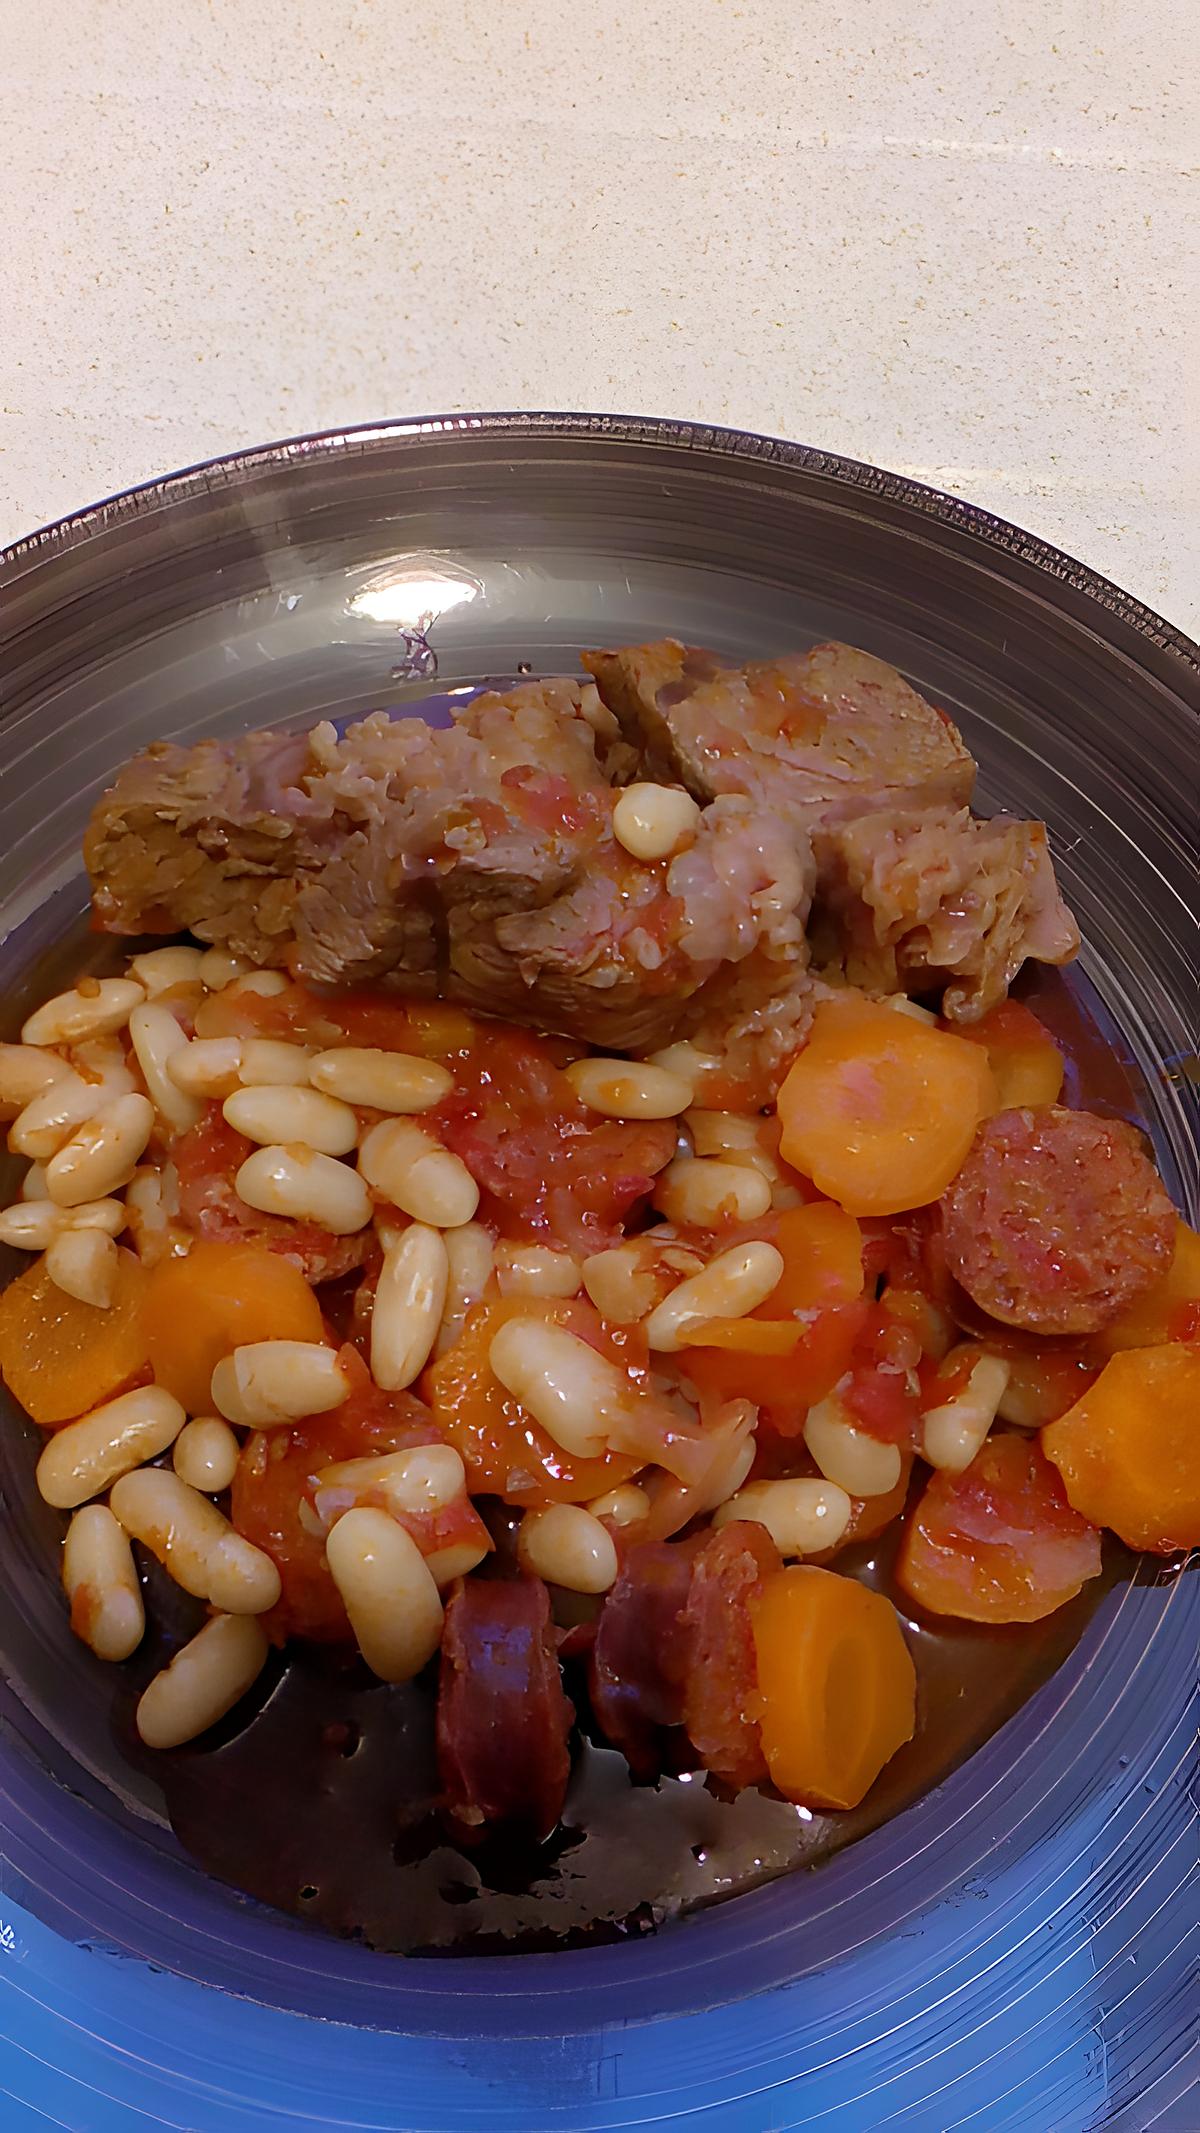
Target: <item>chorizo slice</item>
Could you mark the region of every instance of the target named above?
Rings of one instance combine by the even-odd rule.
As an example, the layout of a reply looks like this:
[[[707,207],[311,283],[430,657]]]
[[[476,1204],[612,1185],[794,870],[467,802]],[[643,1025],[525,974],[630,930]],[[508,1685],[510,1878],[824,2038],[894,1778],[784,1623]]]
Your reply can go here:
[[[596,1721],[608,1741],[623,1753],[636,1778],[653,1779],[661,1768],[665,1733],[683,1724],[683,1686],[687,1663],[688,1635],[684,1622],[694,1551],[686,1543],[644,1542],[628,1548],[617,1580],[606,1597],[598,1618],[589,1667],[589,1694]]]
[[[1123,1122],[1057,1106],[1000,1111],[982,1125],[967,1159],[941,1202],[941,1225],[947,1268],[968,1295],[992,1319],[1044,1335],[1085,1336],[1108,1324],[1165,1272],[1171,1257],[1175,1224],[1173,1207],[1133,1128]]]
[[[683,1622],[689,1640],[682,1715],[689,1737],[706,1768],[740,1788],[766,1779],[767,1767],[761,1744],[756,1656],[750,1604],[768,1576],[782,1567],[779,1552],[764,1526],[740,1519],[708,1538],[695,1559]]]
[[[540,1579],[525,1577],[510,1581],[470,1578],[460,1583],[446,1609],[437,1710],[437,1754],[445,1807],[452,1820],[467,1832],[497,1822],[522,1824],[540,1841],[552,1832],[562,1813],[570,1767],[568,1736],[574,1714],[563,1688],[547,1589]]]

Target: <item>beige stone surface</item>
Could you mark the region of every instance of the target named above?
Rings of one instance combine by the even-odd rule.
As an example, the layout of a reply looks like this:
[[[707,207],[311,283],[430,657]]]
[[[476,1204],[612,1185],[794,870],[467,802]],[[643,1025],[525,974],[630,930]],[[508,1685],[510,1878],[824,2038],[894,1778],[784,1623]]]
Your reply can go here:
[[[998,510],[1073,551],[1185,627],[1200,622],[1200,324],[1196,0],[925,0],[503,0],[0,0],[5,183],[0,272],[0,542],[112,490],[199,458],[284,434],[387,416],[509,406],[617,410],[692,416],[780,433],[896,468]]]

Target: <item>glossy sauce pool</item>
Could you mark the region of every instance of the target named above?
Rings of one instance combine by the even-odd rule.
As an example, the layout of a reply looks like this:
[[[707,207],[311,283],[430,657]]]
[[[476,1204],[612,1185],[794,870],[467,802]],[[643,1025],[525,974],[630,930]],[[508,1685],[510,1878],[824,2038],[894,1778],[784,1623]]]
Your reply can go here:
[[[359,1660],[297,1646],[272,1657],[250,1700],[198,1745],[151,1755],[136,1736],[132,1715],[145,1684],[205,1615],[148,1557],[143,1560],[149,1629],[139,1653],[111,1674],[113,1739],[122,1759],[142,1772],[180,1842],[206,1871],[266,1903],[387,1952],[511,1952],[621,1938],[819,1860],[883,1822],[937,1783],[985,1741],[1064,1661],[1106,1588],[1131,1570],[1132,1558],[1106,1539],[1104,1572],[1068,1606],[1037,1626],[993,1629],[914,1617],[902,1609],[918,1673],[918,1724],[914,1739],[888,1766],[861,1809],[825,1817],[750,1788],[733,1798],[686,1764],[653,1785],[633,1784],[622,1756],[593,1740],[581,1668],[568,1667],[567,1684],[580,1718],[563,1825],[539,1848],[499,1833],[471,1850],[449,1840],[437,1818],[431,1683],[392,1688],[376,1682]],[[1040,972],[1017,988],[1069,1054],[1066,1100],[1135,1119],[1143,1114],[1136,1068],[1085,980]],[[75,935],[39,967],[5,1015],[6,1026],[87,968],[116,969],[132,949]],[[899,1524],[879,1539],[839,1556],[837,1566],[888,1592]]]

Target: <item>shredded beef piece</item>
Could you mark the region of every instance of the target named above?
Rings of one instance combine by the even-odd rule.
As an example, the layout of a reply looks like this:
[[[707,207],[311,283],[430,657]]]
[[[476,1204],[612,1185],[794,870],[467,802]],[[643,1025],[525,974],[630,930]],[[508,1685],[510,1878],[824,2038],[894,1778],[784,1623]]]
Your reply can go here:
[[[437,992],[483,1010],[615,1049],[644,1049],[667,1040],[724,967],[759,955],[775,992],[804,986],[813,863],[807,840],[759,803],[734,797],[705,812],[691,849],[657,866],[633,860],[612,836],[613,788],[596,753],[612,758],[611,720],[591,685],[556,680],[472,700],[447,731],[374,713],[339,738],[330,726],[306,736],[254,735],[235,743],[153,748],[126,769],[95,812],[85,846],[99,922],[112,931],[190,930],[261,963],[286,967],[310,984],[342,985],[399,978],[407,990]]]
[[[699,799],[735,792],[762,797],[812,839],[817,869],[811,928],[818,963],[868,991],[944,991],[943,1010],[951,1020],[974,1021],[1001,998],[1025,958],[1065,963],[1078,949],[1079,933],[1057,890],[1043,825],[1005,818],[981,822],[967,812],[976,768],[953,724],[884,663],[849,647],[829,643],[777,661],[730,668],[713,655],[666,640],[658,645],[586,655],[585,662],[628,738],[640,737],[650,767],[682,780]]]

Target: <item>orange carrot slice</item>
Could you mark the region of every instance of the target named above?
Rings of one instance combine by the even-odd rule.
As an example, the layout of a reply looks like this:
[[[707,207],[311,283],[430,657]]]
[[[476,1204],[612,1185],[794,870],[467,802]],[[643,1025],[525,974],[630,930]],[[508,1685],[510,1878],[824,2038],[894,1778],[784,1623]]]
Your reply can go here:
[[[846,1809],[859,1805],[886,1763],[914,1733],[916,1672],[894,1607],[883,1596],[838,1573],[809,1565],[792,1565],[770,1576],[750,1602],[756,1655],[763,1749],[772,1781],[787,1798],[818,1808]]]
[[[790,1069],[777,1097],[784,1157],[852,1215],[883,1216],[921,1207],[939,1198],[962,1165],[979,1124],[996,1106],[995,1086],[984,1048],[856,995],[826,1001],[817,1009],[809,1041]]]
[[[294,1264],[261,1245],[199,1239],[185,1257],[162,1260],[150,1274],[145,1298],[144,1321],[147,1351],[156,1381],[174,1395],[192,1415],[211,1411],[211,1380],[214,1367],[238,1346],[276,1338],[318,1343],[325,1337],[320,1306],[305,1277]]]
[[[1200,1544],[1200,1348],[1187,1344],[1166,1344],[1123,1351],[1110,1359],[1096,1381],[1067,1413],[1041,1430],[1043,1450],[1061,1473],[1068,1500],[1083,1516],[1116,1532],[1129,1546],[1165,1555]]]
[[[71,1420],[129,1387],[144,1372],[148,1356],[140,1309],[147,1278],[139,1260],[128,1251],[120,1248],[115,1296],[111,1307],[103,1310],[75,1299],[52,1283],[42,1260],[30,1267],[0,1295],[0,1372],[14,1396],[40,1427],[52,1427]]]
[[[1027,1108],[1058,1103],[1065,1073],[1064,1055],[1040,1020],[1020,1002],[1005,1000],[992,1009],[975,1024],[961,1030],[966,1040],[983,1046],[987,1052],[997,1090],[996,1109]]]
[[[759,1316],[774,1319],[848,1302],[861,1295],[864,1283],[862,1232],[855,1217],[828,1199],[785,1210],[776,1218],[772,1239],[784,1257],[784,1273],[775,1290],[758,1311]]]

